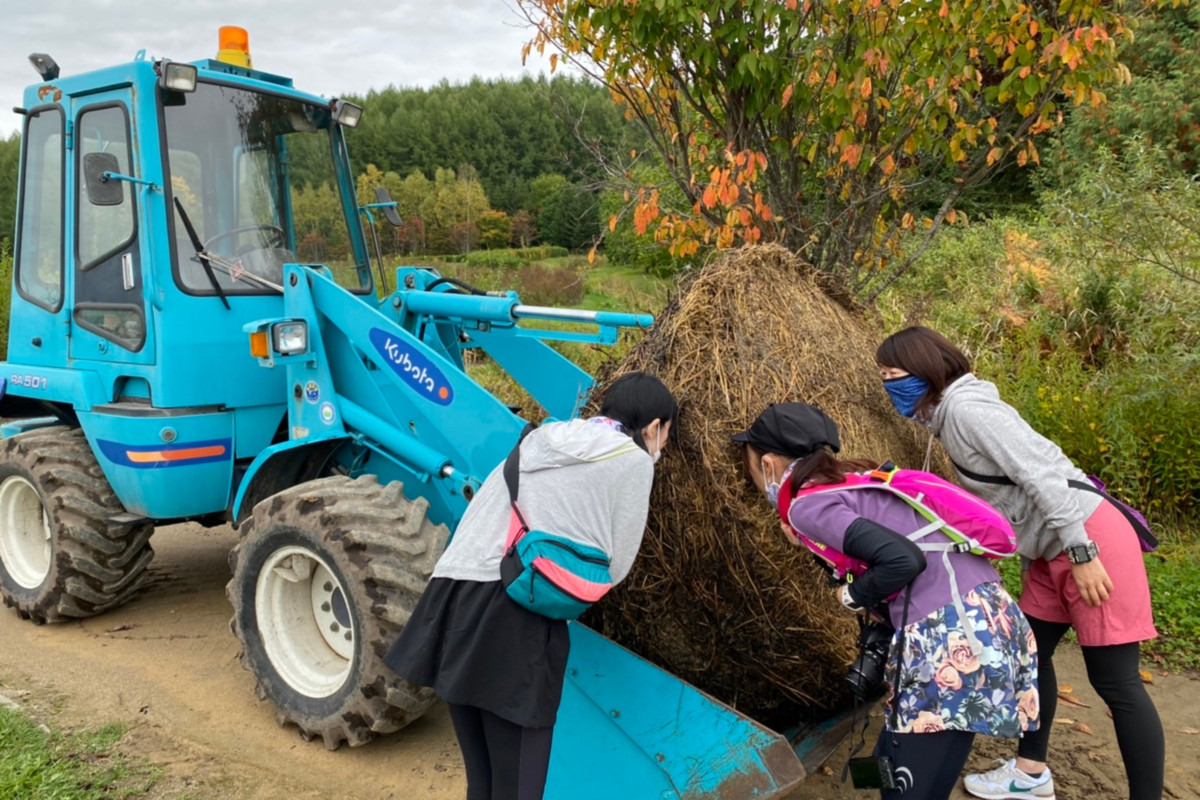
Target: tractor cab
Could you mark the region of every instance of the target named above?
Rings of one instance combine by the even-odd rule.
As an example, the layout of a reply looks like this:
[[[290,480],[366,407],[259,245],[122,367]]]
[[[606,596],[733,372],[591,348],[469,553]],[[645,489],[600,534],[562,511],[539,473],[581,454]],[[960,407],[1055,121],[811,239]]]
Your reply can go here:
[[[280,312],[284,262],[325,263],[341,286],[363,294],[372,290],[368,258],[341,126],[357,123],[360,108],[295,91],[290,80],[251,69],[245,41],[223,31],[221,59],[186,64],[139,57],[125,65],[60,79],[54,60],[39,55],[34,60],[45,81],[26,90],[18,231],[9,362],[55,368],[93,366],[99,381],[96,388],[61,379],[46,387],[45,402],[65,408],[133,400],[162,408],[219,404],[237,408],[279,402],[279,380],[249,359],[229,359],[232,347],[245,352],[245,322]],[[320,207],[297,197],[303,187],[327,187]]]
[[[148,59],[141,53],[127,64],[65,78],[47,55],[30,56],[43,80],[25,93],[23,141],[9,344],[0,417],[48,416],[84,428],[97,452],[113,451],[105,472],[123,497],[144,495],[134,443],[221,442],[222,451],[195,493],[169,501],[132,502],[132,511],[156,518],[188,517],[228,506],[239,462],[243,465],[286,432],[286,390],[283,370],[265,370],[248,354],[246,324],[281,315],[285,263],[320,264],[343,289],[374,299],[368,254],[342,128],[359,122],[360,107],[296,91],[291,80],[252,69],[242,29],[223,29],[219,59],[185,63]],[[160,432],[164,416],[177,419],[164,439]]]

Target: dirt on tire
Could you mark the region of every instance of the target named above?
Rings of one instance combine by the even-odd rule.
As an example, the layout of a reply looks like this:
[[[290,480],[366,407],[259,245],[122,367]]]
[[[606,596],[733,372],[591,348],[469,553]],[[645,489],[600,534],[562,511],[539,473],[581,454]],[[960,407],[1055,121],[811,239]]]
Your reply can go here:
[[[269,704],[254,699],[254,678],[238,664],[238,643],[228,630],[230,608],[223,591],[229,576],[227,557],[239,536],[227,527],[207,529],[189,523],[160,529],[155,535],[156,557],[142,591],[129,604],[98,617],[58,625],[34,626],[10,611],[0,614],[0,692],[18,698],[36,718],[58,728],[97,727],[114,721],[131,726],[119,749],[160,766],[164,775],[145,800],[459,800],[466,794],[462,763],[445,707],[439,703],[407,728],[359,747],[329,752],[318,742],[303,742],[292,727],[279,729]],[[1103,704],[1088,685],[1078,648],[1064,643],[1056,656],[1059,678],[1087,708],[1059,703],[1059,720],[1050,747],[1059,800],[1115,800],[1128,796],[1112,727]],[[1151,670],[1149,691],[1162,716],[1167,739],[1167,798],[1200,798],[1200,680]],[[878,791],[856,791],[838,780],[846,750],[842,748],[831,758],[827,770],[810,777],[788,800],[876,800]],[[1011,756],[1016,743],[979,739],[969,768],[989,769],[994,758]],[[1082,722],[1092,733],[1075,728]]]
[[[19,615],[40,624],[90,616],[121,606],[137,593],[154,553],[149,542],[154,528],[149,521],[127,514],[110,487],[81,429],[55,426],[28,431],[0,442],[0,483],[10,478],[27,480],[42,500],[50,533],[50,568],[41,584],[33,589],[16,584],[6,570],[0,569],[6,606],[14,607]]]
[[[450,534],[445,526],[435,525],[427,518],[428,502],[423,498],[407,499],[400,481],[381,485],[373,474],[357,478],[334,476],[314,480],[277,494],[257,504],[228,560],[233,574],[225,592],[234,609],[230,627],[244,645],[239,660],[257,678],[256,695],[273,704],[281,724],[294,723],[305,740],[320,737],[330,751],[346,742],[359,746],[382,734],[393,733],[421,716],[437,699],[431,690],[404,681],[383,664],[384,655],[410,617]],[[328,696],[315,698],[300,693],[277,667],[266,644],[256,593],[262,586],[263,566],[276,552],[304,551],[327,561],[342,604],[347,648],[353,651],[343,684]],[[312,626],[312,620],[296,618],[293,626]]]

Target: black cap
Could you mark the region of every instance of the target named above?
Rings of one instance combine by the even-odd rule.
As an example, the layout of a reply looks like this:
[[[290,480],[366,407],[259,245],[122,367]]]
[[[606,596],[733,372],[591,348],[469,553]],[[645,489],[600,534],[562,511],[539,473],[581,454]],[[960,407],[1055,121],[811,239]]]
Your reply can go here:
[[[836,423],[818,408],[804,403],[781,403],[773,404],[763,411],[748,429],[731,437],[734,442],[749,444],[764,452],[781,454],[796,458],[803,458],[828,445],[835,453],[841,449]]]

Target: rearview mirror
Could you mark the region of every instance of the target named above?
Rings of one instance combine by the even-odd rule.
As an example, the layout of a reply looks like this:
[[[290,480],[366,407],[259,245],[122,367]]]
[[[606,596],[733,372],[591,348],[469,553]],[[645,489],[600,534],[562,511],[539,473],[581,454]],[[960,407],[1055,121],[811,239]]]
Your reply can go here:
[[[394,227],[400,227],[403,223],[388,189],[384,187],[375,187],[374,190],[377,204],[382,204],[382,210],[387,221]]]
[[[93,205],[107,206],[120,205],[124,200],[123,186],[122,181],[105,178],[105,173],[119,171],[120,165],[116,156],[109,153],[98,152],[86,154],[83,159],[83,169],[88,198]]]

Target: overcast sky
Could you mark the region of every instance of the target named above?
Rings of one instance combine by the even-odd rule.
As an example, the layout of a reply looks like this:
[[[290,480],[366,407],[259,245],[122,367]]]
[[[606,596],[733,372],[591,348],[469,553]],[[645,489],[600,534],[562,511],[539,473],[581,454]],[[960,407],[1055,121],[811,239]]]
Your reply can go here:
[[[236,24],[249,30],[251,54],[255,68],[293,78],[298,89],[329,96],[357,93],[390,85],[427,87],[446,79],[455,84],[474,77],[514,77],[548,71],[548,62],[534,52],[526,70],[521,63],[521,48],[532,35],[510,0],[273,0],[0,0],[0,136],[6,137],[20,127],[20,119],[8,109],[21,105],[24,87],[39,80],[26,55],[35,52],[49,53],[58,63],[64,76],[132,60],[137,51],[144,48],[149,55],[187,62],[216,56],[218,27]]]

